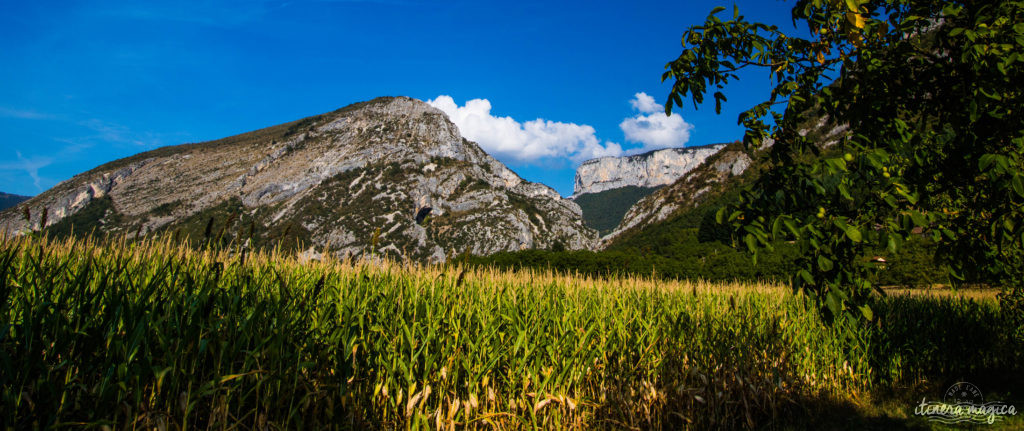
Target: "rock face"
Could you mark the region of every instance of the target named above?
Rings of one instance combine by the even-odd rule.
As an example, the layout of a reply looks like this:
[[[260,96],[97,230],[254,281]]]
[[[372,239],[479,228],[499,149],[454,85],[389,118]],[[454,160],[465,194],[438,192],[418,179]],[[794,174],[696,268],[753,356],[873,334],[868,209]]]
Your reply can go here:
[[[754,179],[760,170],[769,169],[762,157],[763,152],[774,145],[774,140],[769,138],[758,150],[746,150],[740,142],[724,145],[697,166],[670,184],[641,199],[629,209],[617,227],[602,238],[597,248],[602,249],[635,232],[649,228],[685,210],[695,208],[710,198],[744,186],[745,182]],[[817,111],[808,111],[803,115],[805,120],[796,132],[815,143],[822,150],[835,146],[851,134],[848,124],[838,122]],[[756,162],[750,156],[757,158]]]
[[[630,186],[649,188],[670,184],[698,166],[709,157],[725,147],[725,143],[706,146],[657,150],[637,155],[622,157],[606,157],[586,161],[576,170],[574,196]]]
[[[32,227],[39,228],[42,207],[47,209],[47,226],[56,229],[73,221],[104,232],[180,231],[193,237],[210,235],[211,229],[220,236],[267,245],[280,241],[293,244],[301,240],[309,256],[328,252],[339,256],[384,255],[404,259],[439,261],[466,250],[478,254],[526,248],[548,248],[557,243],[569,249],[589,249],[596,244],[596,233],[582,224],[580,207],[545,185],[525,181],[460,134],[444,113],[418,100],[402,97],[376,99],[317,116],[212,142],[167,147],[115,161],[79,175],[22,204],[32,209]],[[28,226],[19,207],[0,213],[0,229],[23,232]],[[93,214],[102,203],[103,216],[82,220],[81,214]]]
[[[641,229],[664,220],[682,209],[696,206],[704,195],[715,187],[719,187],[728,180],[745,172],[752,162],[740,143],[721,146],[718,151],[671,184],[660,189],[639,201],[629,209],[615,230],[602,238],[599,248],[605,248],[621,235],[632,230]]]

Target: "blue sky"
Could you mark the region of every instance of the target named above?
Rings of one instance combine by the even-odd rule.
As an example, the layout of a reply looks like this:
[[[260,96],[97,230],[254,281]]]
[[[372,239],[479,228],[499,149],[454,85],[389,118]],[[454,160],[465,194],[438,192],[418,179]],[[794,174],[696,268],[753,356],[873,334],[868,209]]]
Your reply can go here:
[[[674,119],[653,111],[652,103],[663,104],[670,85],[659,82],[664,65],[680,53],[680,36],[687,26],[701,23],[712,6],[734,4],[720,1],[631,2],[457,1],[249,1],[116,2],[106,1],[7,2],[0,18],[0,191],[32,195],[102,163],[161,146],[216,139],[333,110],[355,102],[388,95],[404,95],[432,102],[451,114],[463,132],[528,180],[546,183],[565,195],[571,195],[575,165],[589,156],[630,153],[668,146],[698,145],[734,141],[743,135],[735,120],[739,111],[765,98],[770,85],[765,76],[748,77],[727,90],[729,101],[719,117],[710,106],[696,111],[689,105]],[[736,1],[744,16],[793,29],[788,13],[793,1]]]

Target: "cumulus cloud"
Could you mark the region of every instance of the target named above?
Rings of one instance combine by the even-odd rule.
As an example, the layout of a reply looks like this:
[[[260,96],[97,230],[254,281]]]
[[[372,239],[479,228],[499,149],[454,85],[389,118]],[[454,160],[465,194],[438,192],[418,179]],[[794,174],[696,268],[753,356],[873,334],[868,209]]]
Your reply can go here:
[[[640,113],[625,120],[619,125],[628,141],[638,143],[643,146],[630,151],[632,153],[636,153],[659,149],[684,146],[689,140],[693,125],[686,122],[679,114],[665,115],[660,105],[650,96],[643,92],[637,93],[630,102],[633,108]]]
[[[505,162],[535,163],[548,159],[565,158],[577,163],[594,158],[608,156],[618,156],[624,153],[619,144],[607,141],[603,144],[596,136],[593,126],[538,119],[522,123],[508,116],[500,117],[491,114],[491,103],[486,99],[473,99],[460,106],[450,96],[442,95],[426,102],[443,111],[459,129],[462,135],[468,139],[477,142],[488,153]]]
[[[662,110],[662,107],[656,103],[653,97],[643,92],[635,94],[634,98],[630,102],[634,109],[643,113],[654,113]]]

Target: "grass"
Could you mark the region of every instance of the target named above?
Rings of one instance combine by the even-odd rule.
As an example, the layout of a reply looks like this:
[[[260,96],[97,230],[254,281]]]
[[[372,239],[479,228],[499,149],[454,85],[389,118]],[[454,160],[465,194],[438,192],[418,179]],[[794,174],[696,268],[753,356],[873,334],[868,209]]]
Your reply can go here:
[[[3,428],[109,427],[119,429],[251,428],[270,429],[321,428],[392,429],[521,428],[626,429],[839,427],[905,423],[872,410],[887,405],[871,396],[928,380],[939,388],[948,379],[1021,374],[1021,340],[1007,334],[996,301],[981,299],[891,295],[873,306],[884,323],[851,331],[822,322],[806,299],[777,284],[669,282],[635,277],[596,279],[537,271],[512,272],[454,266],[403,266],[386,262],[300,261],[281,252],[251,253],[228,249],[199,251],[171,243],[169,238],[129,242],[21,237],[0,239],[0,408]]]

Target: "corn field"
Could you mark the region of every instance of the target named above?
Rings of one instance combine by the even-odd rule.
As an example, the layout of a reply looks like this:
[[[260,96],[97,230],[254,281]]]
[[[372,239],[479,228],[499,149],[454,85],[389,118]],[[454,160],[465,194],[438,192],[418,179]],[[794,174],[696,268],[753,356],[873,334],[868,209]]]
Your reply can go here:
[[[819,405],[855,400],[875,385],[947,374],[999,369],[1021,372],[1021,340],[1004,337],[997,302],[949,298],[892,297],[878,300],[882,324],[851,330],[822,322],[807,299],[780,285],[670,282],[634,277],[594,279],[536,271],[511,272],[454,266],[413,266],[384,262],[302,261],[280,252],[248,253],[229,250],[197,250],[162,239],[106,241],[25,236],[0,238],[0,421],[5,429],[88,427],[108,429],[287,429],[310,428],[373,429],[619,429],[742,428],[776,426]],[[967,350],[948,348],[949,343],[967,344]]]

